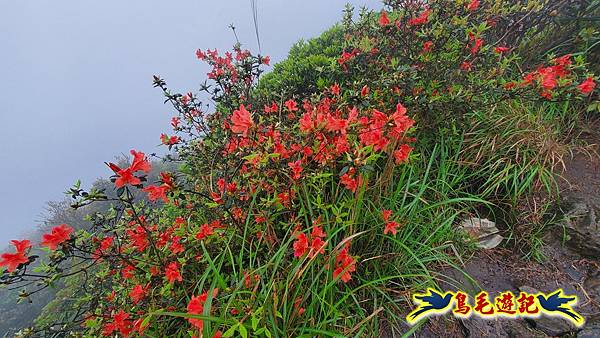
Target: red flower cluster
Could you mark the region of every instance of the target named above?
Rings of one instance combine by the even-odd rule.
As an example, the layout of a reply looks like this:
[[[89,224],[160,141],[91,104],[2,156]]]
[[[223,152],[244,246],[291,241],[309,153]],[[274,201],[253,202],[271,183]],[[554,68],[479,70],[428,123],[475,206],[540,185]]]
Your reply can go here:
[[[302,257],[308,252],[311,258],[319,254],[324,254],[326,243],[323,239],[326,235],[323,230],[319,225],[316,225],[313,230],[309,237],[304,233],[299,233],[296,238],[298,239],[293,243],[294,257]]]
[[[480,1],[478,0],[472,0],[468,5],[466,10],[473,11],[477,10],[480,4]]]
[[[137,172],[142,171],[146,173],[146,174],[150,172],[151,168],[150,164],[147,160],[143,152],[136,152],[135,150],[131,150],[131,154],[133,155],[133,160],[131,164],[128,168],[121,169],[120,167],[113,163],[106,163],[115,173],[117,177],[115,181],[115,185],[118,189],[128,184],[133,186],[140,185],[142,181],[137,177],[133,175]]]
[[[142,299],[144,299],[147,293],[149,288],[149,284],[145,286],[145,287],[139,284],[138,284],[133,287],[129,293],[129,295],[131,298],[134,304],[138,304]]]
[[[70,238],[72,232],[74,231],[73,228],[65,224],[60,225],[55,227],[51,229],[51,233],[43,234],[42,239],[41,245],[46,246],[52,250],[54,250],[61,244],[66,241]]]
[[[193,314],[202,315],[204,312],[204,306],[208,298],[208,292],[204,292],[198,296],[192,296],[187,306],[187,314]],[[203,329],[203,320],[195,318],[188,318],[189,322],[200,331],[204,330]],[[218,292],[218,289],[214,289],[212,295],[213,298],[217,296]]]
[[[352,167],[347,171],[347,172],[340,176],[340,181],[344,186],[347,189],[353,192],[354,193],[358,187],[359,187],[362,182],[362,176],[358,175],[356,175],[356,169]]]
[[[484,44],[484,40],[475,36],[472,32],[469,32],[469,42],[467,45],[472,55],[476,55]]]
[[[145,250],[149,244],[148,237],[146,229],[143,226],[139,225],[133,229],[127,229],[126,232],[131,246],[141,252],[145,251]],[[135,224],[135,222],[132,223]]]
[[[565,86],[572,85],[575,80],[575,76],[573,76],[571,66],[572,62],[570,53],[552,60],[553,65],[545,67],[541,66],[534,71],[525,74],[519,84],[521,88],[527,86],[534,84],[540,85],[541,89],[540,95],[545,98],[550,99],[554,96],[554,90]],[[593,77],[589,77],[575,87],[582,95],[588,95],[592,92],[596,86]],[[517,86],[517,82],[510,82],[504,85],[506,89],[511,89]]]
[[[353,59],[355,57],[360,53],[360,50],[359,50],[355,48],[351,52],[343,51],[341,56],[337,60],[344,70],[348,70],[347,69],[346,63]]]
[[[347,283],[351,278],[351,273],[356,271],[356,261],[349,253],[349,244],[348,242],[338,254],[335,259],[335,269],[333,272],[333,278],[337,278],[339,275],[342,282]]]
[[[173,283],[176,281],[182,282],[183,281],[182,277],[180,273],[179,266],[177,262],[171,262],[166,268],[165,272],[165,276],[169,282],[169,283]]]
[[[401,225],[394,221],[390,221],[390,218],[392,214],[392,210],[383,210],[382,212],[382,216],[384,220],[385,226],[383,233],[385,234],[390,233],[395,236],[397,232],[397,228]]]
[[[163,134],[160,135],[161,142],[163,145],[172,146],[180,143],[181,141],[180,137],[176,136],[169,136],[163,133]]]
[[[31,245],[29,240],[12,240],[11,242],[15,248],[16,252],[14,253],[3,253],[0,257],[0,266],[7,267],[7,272],[13,272],[19,265],[24,264],[30,262],[26,254]]]
[[[510,49],[508,47],[502,46],[497,46],[499,47],[495,47],[494,52],[498,54],[502,54],[508,52]]]
[[[150,201],[162,200],[164,203],[168,203],[168,199],[166,194],[174,188],[174,184],[171,175],[164,172],[160,174],[162,183],[162,185],[158,186],[150,185],[143,189],[143,191],[148,193]]]
[[[390,24],[390,21],[387,15],[387,13],[386,11],[382,11],[379,18],[379,24],[382,26],[386,26]]]
[[[427,41],[425,42],[424,42],[422,51],[423,53],[427,53],[431,51],[433,46],[433,42],[431,41]]]
[[[210,236],[214,234],[214,230],[222,227],[222,226],[219,220],[215,220],[210,223],[206,223],[200,226],[200,228],[198,232],[195,236],[196,239],[201,240]]]
[[[112,317],[112,322],[106,323],[103,327],[103,336],[111,336],[117,330],[123,337],[127,337],[131,334],[132,330],[132,322],[129,318],[129,314],[124,312],[125,311],[121,309],[116,313]]]
[[[596,85],[592,77],[588,77],[587,79],[577,86],[577,87],[581,92],[582,94],[587,95],[593,91],[596,86]]]
[[[424,24],[428,22],[431,11],[429,8],[425,8],[423,12],[418,16],[414,18],[411,18],[408,22],[409,25],[420,25]]]
[[[242,103],[239,108],[239,109],[234,111],[231,120],[232,125],[231,128],[232,132],[239,134],[242,134],[243,137],[247,137],[249,129],[253,126],[253,122],[249,112]]]

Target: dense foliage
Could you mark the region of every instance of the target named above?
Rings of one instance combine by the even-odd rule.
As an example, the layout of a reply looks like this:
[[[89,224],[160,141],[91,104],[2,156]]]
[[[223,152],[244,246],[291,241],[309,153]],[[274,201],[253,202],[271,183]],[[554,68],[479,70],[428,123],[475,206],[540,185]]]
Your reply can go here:
[[[110,164],[114,194],[98,188],[85,191],[78,184],[70,190],[73,208],[111,202],[110,211],[92,213],[89,228],[77,230],[64,223],[44,234],[40,245],[48,249],[48,261],[31,271],[30,241],[14,241],[14,250],[2,255],[3,272],[0,283],[11,285],[29,284],[43,288],[65,278],[70,286],[81,285],[66,317],[22,331],[24,335],[62,334],[176,336],[294,336],[377,335],[382,317],[396,327],[400,326],[405,289],[435,283],[427,266],[443,260],[456,235],[451,230],[455,218],[486,205],[465,181],[470,169],[458,163],[452,144],[440,140],[469,129],[474,113],[516,102],[531,106],[567,102],[575,107],[588,106],[598,92],[593,75],[586,68],[585,54],[548,55],[528,65],[518,52],[520,39],[504,40],[511,28],[502,22],[545,10],[543,2],[524,13],[514,4],[440,0],[388,2],[385,9],[377,13],[363,11],[355,22],[348,7],[341,26],[336,26],[319,39],[295,46],[289,59],[259,81],[268,57],[256,56],[238,46],[221,56],[216,50],[197,51],[196,57],[213,67],[200,93],[172,94],[164,80],[155,76],[154,81],[178,114],[171,119],[172,133],[160,135],[161,142],[176,154],[166,159],[181,165],[177,171],[162,172],[156,180],[146,177],[153,167],[144,153],[132,150],[130,163]],[[148,194],[148,201],[134,198],[141,192]],[[215,104],[203,104],[203,97]]]

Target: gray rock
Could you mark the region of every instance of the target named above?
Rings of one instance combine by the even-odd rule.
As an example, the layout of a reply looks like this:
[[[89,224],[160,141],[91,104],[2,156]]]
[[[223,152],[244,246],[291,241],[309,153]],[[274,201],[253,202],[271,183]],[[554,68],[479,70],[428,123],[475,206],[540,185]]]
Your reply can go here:
[[[577,335],[578,338],[595,338],[600,337],[600,317],[596,317],[591,319],[586,323],[584,327]]]
[[[566,334],[577,330],[568,320],[558,317],[542,316],[535,319],[530,318],[526,319],[535,329],[539,330],[550,336],[561,336]],[[540,291],[536,289],[528,286],[521,286],[518,290],[531,294],[535,294]]]
[[[567,241],[567,245],[576,252],[584,256],[591,257],[596,257],[600,256],[600,224],[598,218],[598,212],[597,207],[586,202],[580,201],[576,201],[571,204],[570,210],[564,216],[564,225],[566,229]]]

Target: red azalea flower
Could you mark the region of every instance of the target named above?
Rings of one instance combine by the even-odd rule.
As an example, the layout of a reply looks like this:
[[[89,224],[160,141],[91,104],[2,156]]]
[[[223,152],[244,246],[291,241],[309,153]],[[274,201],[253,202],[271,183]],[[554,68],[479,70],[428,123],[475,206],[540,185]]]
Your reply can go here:
[[[349,190],[353,192],[355,192],[356,189],[358,184],[356,179],[347,173],[346,173],[340,177],[340,180],[343,185]]]
[[[138,177],[134,176],[132,171],[130,167],[125,169],[119,170],[117,173],[117,178],[115,182],[115,187],[120,188],[128,184],[133,186],[140,185],[141,181]]]
[[[317,255],[318,254],[324,254],[325,250],[326,242],[321,239],[320,237],[315,237],[317,238],[312,238],[310,246],[310,256],[313,257]]]
[[[420,25],[424,24],[428,22],[429,15],[431,11],[429,8],[426,8],[419,16],[415,18],[411,18],[408,22],[409,25]]]
[[[105,251],[109,249],[112,245],[114,240],[114,237],[110,236],[103,239],[100,244],[100,250]]]
[[[461,70],[466,71],[470,71],[472,68],[472,64],[470,62],[464,61],[465,62],[461,63],[460,68]]]
[[[390,217],[391,217],[393,211],[385,209],[383,210],[382,211],[382,215],[384,222],[388,222]]]
[[[131,153],[133,156],[132,164],[128,168],[122,169],[114,163],[107,163],[108,166],[114,171],[118,178],[115,181],[115,185],[118,189],[128,184],[131,185],[137,185],[141,184],[141,180],[137,177],[132,174],[138,171],[142,171],[146,173],[149,173],[151,169],[151,164],[146,160],[144,152],[136,152],[135,150],[131,150]]]
[[[551,100],[552,98],[552,92],[547,90],[543,90],[540,92],[540,96],[541,96],[547,99],[547,100]]]
[[[214,232],[214,227],[210,225],[207,223],[206,223],[202,225],[201,226],[198,233],[196,234],[195,238],[199,240],[201,240],[213,234]]]
[[[432,47],[433,47],[433,42],[431,41],[426,41],[423,45],[423,47],[422,52],[425,53],[430,52]]]
[[[349,244],[348,242],[338,254],[335,259],[336,266],[333,275],[334,279],[341,275],[340,279],[346,284],[351,278],[351,273],[355,271],[356,267],[355,268],[356,263],[355,259],[349,254]]]
[[[387,12],[383,11],[382,11],[379,18],[379,23],[381,26],[385,26],[389,25],[390,21],[387,15]]]
[[[297,297],[294,302],[294,307],[297,311],[298,312],[298,316],[301,316],[305,311],[306,310],[302,307],[300,305],[302,301],[302,299],[301,297]]]
[[[208,296],[208,292],[204,292],[198,296],[192,296],[188,304],[187,309],[187,314],[195,314],[202,315],[204,312],[204,305],[207,300]],[[203,320],[195,318],[188,318],[188,322],[198,329],[199,331],[203,331]],[[213,289],[213,299],[217,294],[219,289]]]
[[[125,313],[122,309],[113,315],[113,321],[104,325],[103,330],[103,336],[111,336],[115,330],[120,332],[124,337],[128,337],[132,330],[132,324],[129,318],[129,314]]]
[[[169,189],[166,185],[156,186],[151,185],[143,189],[143,191],[148,193],[148,198],[149,196],[150,201],[155,201],[159,199],[166,203],[168,202],[168,197],[167,199],[166,193]]]
[[[396,235],[397,231],[397,229],[400,225],[395,221],[389,221],[391,222],[386,222],[385,227],[383,232],[384,234],[391,233],[394,235]]]
[[[593,91],[596,85],[592,77],[588,77],[587,79],[577,86],[581,93],[587,95]]]
[[[3,253],[0,257],[0,266],[7,267],[7,272],[13,272],[19,265],[24,264],[29,262],[28,257],[22,252],[18,252],[14,253]]]
[[[169,248],[171,253],[172,254],[176,255],[177,254],[185,251],[185,250],[182,244],[180,243],[181,237],[177,236],[174,236],[172,240],[172,242]]]
[[[134,270],[135,272],[135,267],[131,265],[126,265],[125,267],[121,269],[121,274],[122,278],[127,279],[131,279],[134,277],[133,272]]]
[[[317,227],[316,225],[311,233],[311,237],[314,238],[322,238],[326,237],[326,233],[323,230],[321,226],[317,225]],[[320,216],[319,219],[317,220],[320,220]],[[319,223],[318,221],[317,224]]]
[[[29,240],[20,240],[22,241],[16,240],[11,240],[11,242],[15,248],[17,253],[23,253],[28,249],[32,247],[32,246]]]
[[[554,60],[557,66],[558,65],[564,67],[568,66],[572,64],[571,55],[572,54],[567,54],[557,58]]]
[[[138,318],[133,324],[133,328],[140,336],[144,336],[144,332],[150,323],[149,323],[144,324],[145,317],[140,317],[142,318]]]
[[[479,7],[480,3],[480,1],[478,0],[472,0],[467,7],[468,10],[470,11],[474,11]]]
[[[390,117],[394,122],[395,126],[391,135],[397,139],[401,137],[404,133],[404,132],[410,128],[414,125],[415,121],[406,116],[406,108],[400,103],[398,103],[396,110]]]
[[[180,143],[181,139],[177,136],[169,136],[163,133],[163,134],[160,135],[161,142],[163,145],[172,146],[177,144]]]
[[[129,296],[135,304],[139,303],[143,298],[145,298],[149,285],[145,286],[147,287],[142,287],[144,286],[138,284],[133,287],[129,293]]]
[[[179,266],[176,262],[172,262],[167,266],[165,271],[165,275],[170,284],[176,281],[182,282],[182,277],[179,270]]]
[[[51,229],[51,233],[47,233],[42,236],[42,240],[41,245],[46,246],[52,250],[54,250],[61,244],[66,241],[70,238],[72,232],[74,231],[73,228],[65,224],[62,224]]]
[[[196,52],[196,55],[198,59],[202,60],[206,59],[207,55],[201,50],[199,48]]]
[[[273,113],[277,112],[279,108],[275,102],[272,102],[271,106],[270,107],[267,105],[264,106],[264,112],[267,113]]]
[[[495,53],[500,54],[505,53],[509,51],[509,47],[499,46],[494,49]]]
[[[138,152],[134,150],[129,151],[133,157],[133,159],[132,163],[130,167],[132,171],[133,172],[142,171],[146,173],[147,175],[151,170],[151,166],[143,152]]]
[[[330,90],[332,94],[337,96],[338,95],[340,94],[340,86],[336,83],[330,87]]]
[[[172,125],[173,129],[177,129],[179,126],[180,122],[180,118],[178,117],[173,117],[171,120],[171,127]]]
[[[289,161],[288,165],[292,170],[292,178],[293,180],[297,180],[301,177],[302,169],[303,171],[302,165],[302,161],[300,160],[296,160],[298,161],[290,162]]]
[[[139,252],[143,252],[147,247],[149,243],[146,231],[140,224],[134,229],[127,229],[126,231],[130,242],[132,247],[136,248]]]
[[[291,202],[291,198],[290,194],[286,192],[282,192],[277,195],[277,199],[279,203],[280,203],[285,207],[289,207],[289,206]]]
[[[517,83],[513,81],[509,82],[508,82],[503,85],[504,89],[509,90],[510,90],[516,87]]]
[[[470,47],[471,54],[474,55],[478,53],[479,49],[483,46],[484,42],[484,40],[480,38],[475,38],[473,41],[473,46]]]
[[[167,189],[168,190],[174,189],[175,185],[173,181],[173,178],[170,173],[166,172],[161,172],[160,175],[160,180]]]
[[[406,161],[407,160],[410,153],[413,149],[414,148],[406,144],[402,144],[399,148],[399,149],[394,152],[394,156],[396,164],[399,164]]]
[[[231,128],[232,132],[243,135],[241,136],[247,137],[248,131],[253,125],[253,122],[251,118],[250,112],[249,112],[242,103],[238,110],[234,110],[231,120],[232,124]]]
[[[296,101],[295,101],[291,99],[289,100],[287,100],[284,104],[287,109],[292,112],[295,111],[299,110],[298,109]]]
[[[309,246],[308,241],[307,235],[303,233],[299,233],[297,236],[297,240],[293,243],[294,255],[294,257],[302,257],[307,251]]]

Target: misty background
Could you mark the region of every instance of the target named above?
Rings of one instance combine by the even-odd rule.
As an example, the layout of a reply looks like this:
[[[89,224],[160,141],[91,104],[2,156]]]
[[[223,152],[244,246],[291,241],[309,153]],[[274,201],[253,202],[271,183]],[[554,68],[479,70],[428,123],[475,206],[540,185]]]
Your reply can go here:
[[[161,91],[152,87],[152,74],[161,75],[174,91],[196,91],[206,77],[207,67],[194,56],[197,49],[217,48],[221,52],[231,49],[236,40],[228,25],[233,24],[243,47],[258,53],[251,1],[159,1],[155,0],[95,1],[3,0],[0,4],[0,168],[0,247],[5,246],[10,239],[20,238],[39,224],[47,201],[63,199],[63,194],[77,179],[81,179],[84,187],[89,187],[97,178],[111,176],[111,171],[102,163],[134,149],[148,153],[164,151],[159,139],[161,132],[171,132],[169,122],[174,113],[168,105],[164,105]],[[350,3],[358,10],[362,5],[376,10],[382,7],[377,0],[305,0],[299,1],[255,0],[262,54],[271,56],[271,65],[285,58],[290,47],[299,40],[315,37],[341,19],[344,4]]]

